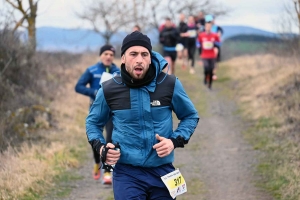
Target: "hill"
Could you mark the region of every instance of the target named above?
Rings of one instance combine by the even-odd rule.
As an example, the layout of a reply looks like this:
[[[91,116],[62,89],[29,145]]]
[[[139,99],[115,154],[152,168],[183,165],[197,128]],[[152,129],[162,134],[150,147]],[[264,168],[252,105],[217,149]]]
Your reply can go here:
[[[104,39],[98,34],[89,29],[67,29],[55,27],[38,27],[37,30],[37,37],[38,49],[44,51],[63,51],[74,52],[93,51],[98,50],[99,46],[104,45]],[[244,26],[223,26],[224,31],[223,40],[225,40],[231,37],[239,35],[259,35],[267,37],[276,37],[277,34],[250,27]],[[125,32],[119,32],[113,36],[111,40],[111,43],[116,46],[119,46],[127,33]],[[156,30],[152,30],[147,33],[151,40],[153,45],[158,44],[158,33]]]
[[[225,40],[232,37],[239,35],[251,35],[262,36],[271,38],[275,38],[279,36],[278,34],[271,32],[265,31],[260,29],[254,28],[247,26],[222,26],[224,33],[222,39]]]

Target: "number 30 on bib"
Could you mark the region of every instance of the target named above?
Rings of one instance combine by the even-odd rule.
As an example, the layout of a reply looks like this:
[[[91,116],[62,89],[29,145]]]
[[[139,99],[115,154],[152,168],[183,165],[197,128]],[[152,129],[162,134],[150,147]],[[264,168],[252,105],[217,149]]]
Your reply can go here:
[[[175,197],[184,193],[187,192],[187,186],[185,181],[182,175],[179,170],[180,169],[176,169],[176,170],[166,175],[161,177],[162,180],[168,189],[172,198],[174,199]]]

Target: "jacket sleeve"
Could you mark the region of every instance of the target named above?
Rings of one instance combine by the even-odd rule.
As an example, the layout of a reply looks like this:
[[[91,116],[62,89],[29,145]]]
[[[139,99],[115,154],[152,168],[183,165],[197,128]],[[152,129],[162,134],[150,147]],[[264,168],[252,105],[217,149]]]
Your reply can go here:
[[[91,80],[93,78],[91,73],[90,73],[88,69],[82,74],[82,75],[78,81],[75,87],[75,91],[78,93],[88,96],[92,98],[96,98],[95,97],[96,90],[91,88],[86,87],[87,85]]]
[[[174,34],[175,40],[176,38],[177,44],[180,40],[180,34],[178,30],[176,29],[175,28]]]
[[[177,128],[173,133],[170,139],[171,139],[173,143],[175,148],[178,147],[184,147],[184,144],[187,144],[190,138],[194,132],[197,126],[199,119],[198,113],[193,104],[187,95],[181,83],[178,79],[176,79],[173,96],[172,101],[172,108],[180,122]]]
[[[102,88],[100,88],[96,96],[96,98],[90,109],[89,115],[87,116],[86,121],[86,133],[89,142],[95,151],[96,150],[98,153],[102,145],[106,144],[106,142],[103,135],[103,128],[109,119],[110,115],[110,109],[105,99],[104,93]]]
[[[164,30],[162,30],[159,34],[159,40],[160,44],[162,44],[163,46],[164,42]]]

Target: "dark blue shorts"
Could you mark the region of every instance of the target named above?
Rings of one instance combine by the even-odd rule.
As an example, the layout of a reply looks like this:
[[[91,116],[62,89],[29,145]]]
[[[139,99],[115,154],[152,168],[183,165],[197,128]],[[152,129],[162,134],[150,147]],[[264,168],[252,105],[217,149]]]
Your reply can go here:
[[[177,52],[175,51],[165,51],[164,49],[163,56],[166,57],[170,57],[173,62],[176,60],[177,56]]]
[[[153,168],[136,167],[134,166],[122,164],[117,164],[114,169],[113,174],[113,186],[114,196],[115,200],[155,200],[153,199],[160,200],[174,200],[170,195],[168,190],[161,179],[161,177],[175,170],[174,165],[170,164],[163,165],[159,167]]]

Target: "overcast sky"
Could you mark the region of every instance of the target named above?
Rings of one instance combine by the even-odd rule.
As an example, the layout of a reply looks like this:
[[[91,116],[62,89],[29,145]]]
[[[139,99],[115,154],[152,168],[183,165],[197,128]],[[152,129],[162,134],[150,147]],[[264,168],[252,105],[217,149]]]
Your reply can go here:
[[[291,0],[216,0],[226,6],[232,8],[233,11],[227,17],[221,17],[217,19],[217,23],[221,25],[244,25],[253,27],[258,28],[269,31],[276,32],[278,27],[276,23],[283,12],[284,7],[284,3]],[[75,11],[80,12],[82,8],[81,2],[84,0],[41,0],[39,3],[39,16],[37,19],[37,27],[46,26],[54,26],[68,28],[76,28],[83,27],[87,28],[87,24],[85,24],[75,16]]]

